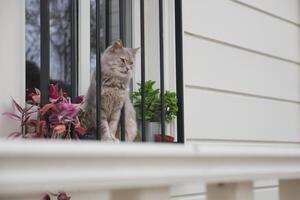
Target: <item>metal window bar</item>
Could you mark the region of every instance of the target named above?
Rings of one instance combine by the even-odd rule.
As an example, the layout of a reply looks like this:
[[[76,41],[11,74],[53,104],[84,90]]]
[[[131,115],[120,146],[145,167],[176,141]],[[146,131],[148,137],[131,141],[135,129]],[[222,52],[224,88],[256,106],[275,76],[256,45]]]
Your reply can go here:
[[[110,44],[110,39],[111,41],[110,34],[111,36],[110,27],[111,21],[110,16],[111,4],[111,0],[105,0],[105,27],[106,25],[105,32],[105,45],[107,48]]]
[[[41,67],[40,80],[41,100],[41,105],[44,105],[48,103],[48,95],[49,75],[49,55],[50,57],[49,50],[49,41],[50,37],[49,28],[49,0],[42,0],[44,1],[40,1],[40,10],[41,34],[40,38],[41,42],[40,41],[41,49]]]
[[[160,117],[161,123],[161,141],[164,142],[165,142],[165,106],[164,91],[165,93],[164,84],[164,36],[163,17],[163,0],[159,0],[159,38],[160,56],[160,101],[160,107],[161,113]]]
[[[72,0],[71,3],[70,9],[71,17],[71,97],[73,104],[75,101],[76,96],[78,96],[78,34],[78,7],[78,0]],[[74,125],[72,125],[71,128],[71,138],[74,138]]]
[[[140,26],[141,32],[140,30],[141,36],[141,130],[142,142],[145,142],[146,140],[145,122],[145,32],[144,21],[145,23],[144,16],[144,0],[140,0]]]
[[[78,38],[77,34],[78,26],[78,14],[77,16],[78,10],[78,0],[71,0],[71,98],[74,102],[76,97],[78,94]]]
[[[101,115],[101,78],[101,48],[100,39],[101,41],[100,32],[100,28],[102,27],[101,18],[101,5],[100,7],[101,2],[100,1],[102,0],[96,0],[96,140],[101,140],[101,119],[100,121]]]
[[[125,6],[126,0],[119,0],[119,36],[125,47],[126,45],[127,47],[126,40],[126,35],[125,25],[126,21]],[[126,133],[125,126],[125,109],[125,105],[124,105],[121,111],[120,123],[121,131],[121,141],[125,141],[125,131]]]
[[[175,0],[175,31],[175,40],[176,62],[176,81],[177,79],[176,89],[178,102],[177,123],[177,142],[180,143],[184,143],[184,98],[183,77],[183,41],[182,37],[183,33],[182,24],[182,0]]]

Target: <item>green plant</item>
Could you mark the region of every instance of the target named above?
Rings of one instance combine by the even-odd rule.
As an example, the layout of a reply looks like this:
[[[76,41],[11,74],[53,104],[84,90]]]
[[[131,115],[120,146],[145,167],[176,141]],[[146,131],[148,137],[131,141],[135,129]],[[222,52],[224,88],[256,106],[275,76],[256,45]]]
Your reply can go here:
[[[156,122],[160,121],[161,104],[160,95],[160,89],[155,89],[154,86],[156,82],[152,80],[149,80],[145,82],[145,117],[146,121]],[[178,109],[176,93],[171,91],[165,91],[164,97],[165,101],[165,119],[167,123],[169,123],[176,117]],[[137,114],[137,118],[141,121],[141,84],[137,82],[138,88],[138,90],[132,93],[132,97],[134,102],[134,106]]]

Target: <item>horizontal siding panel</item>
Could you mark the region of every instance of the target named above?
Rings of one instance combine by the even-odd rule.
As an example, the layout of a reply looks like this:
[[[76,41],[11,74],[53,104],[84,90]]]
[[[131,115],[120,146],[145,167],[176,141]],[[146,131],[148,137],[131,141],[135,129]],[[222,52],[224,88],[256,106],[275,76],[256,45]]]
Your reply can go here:
[[[193,33],[210,38],[236,45],[253,50],[271,55],[299,63],[300,59],[300,48],[299,50],[300,43],[299,41],[300,31],[299,27],[267,15],[261,12],[249,8],[245,6],[232,1],[224,0],[185,0],[183,3],[183,9],[184,31]]]
[[[206,192],[206,185],[202,182],[195,182],[191,183],[187,183],[185,184],[172,186],[170,189],[170,196],[182,196],[187,194],[190,195],[192,194],[197,195],[195,194],[200,195],[200,193],[202,194]]]
[[[196,139],[209,139],[238,140],[267,141],[290,142],[300,142],[300,108],[299,104],[294,103],[282,102],[270,100],[224,93],[211,91],[201,90],[187,87],[185,90],[185,113],[186,119],[185,124],[186,128],[187,138]]]
[[[260,189],[255,190],[254,195],[254,200],[279,200],[279,192],[278,187],[276,187],[272,188]]]
[[[254,187],[258,189],[268,187],[278,187],[279,183],[278,184],[278,180],[259,180],[254,182]]]
[[[185,196],[175,197],[171,197],[170,200],[206,200],[206,196],[204,195],[183,195]]]
[[[195,183],[191,184],[187,184],[179,186],[174,186],[171,188],[170,195],[171,196],[170,200],[197,200],[201,199],[205,200],[206,198],[205,185],[201,183]],[[278,186],[273,186],[279,183],[275,180],[263,180],[265,181],[260,181],[254,182],[254,186],[256,187],[256,189],[254,188],[254,200],[277,200],[279,196],[278,191]],[[257,188],[257,187],[261,187],[262,188]]]
[[[256,190],[254,192],[254,200],[278,200],[279,198],[278,188],[272,188],[268,189],[264,189]],[[170,200],[206,200],[206,195],[188,195],[184,196],[176,197],[171,197]]]
[[[284,19],[288,20],[297,24],[300,24],[300,1],[298,0],[249,0],[236,0],[237,2],[241,2],[254,7],[256,8],[280,17]]]
[[[232,47],[198,38],[185,34],[184,41],[184,53],[185,76],[186,84],[191,85],[199,86],[252,94],[295,101],[300,101],[300,66],[296,64],[287,62],[269,57],[246,51]]]

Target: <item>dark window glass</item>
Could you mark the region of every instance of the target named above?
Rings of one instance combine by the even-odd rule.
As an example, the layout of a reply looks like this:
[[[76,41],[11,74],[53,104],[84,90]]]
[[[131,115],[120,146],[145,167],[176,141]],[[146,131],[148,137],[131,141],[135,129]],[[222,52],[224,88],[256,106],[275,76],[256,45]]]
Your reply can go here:
[[[105,47],[106,37],[105,39],[105,34],[108,33],[108,36],[107,34],[109,44],[114,40],[119,39],[119,0],[111,0],[106,2],[110,3],[109,4],[109,16],[108,14],[109,20],[109,29],[106,33],[105,31],[106,31],[103,26],[100,31],[101,42],[101,46]],[[91,52],[90,56],[91,70],[91,76],[94,69],[95,71],[96,65],[96,0],[90,0],[90,42]],[[100,2],[100,6],[101,12],[105,10],[105,0],[101,0]],[[102,14],[103,24],[105,24],[105,19],[104,12]]]
[[[39,88],[40,86],[40,31],[40,7],[39,0],[26,0],[26,55],[26,88]]]
[[[49,8],[50,10],[50,71],[50,82],[55,82],[59,83],[64,90],[69,94],[71,94],[71,87],[70,89],[71,83],[71,0],[50,0]]]
[[[70,95],[71,89],[71,18],[71,0],[49,0],[50,22],[50,60],[50,83],[59,83],[62,88]],[[26,0],[26,88],[40,88],[40,0]]]

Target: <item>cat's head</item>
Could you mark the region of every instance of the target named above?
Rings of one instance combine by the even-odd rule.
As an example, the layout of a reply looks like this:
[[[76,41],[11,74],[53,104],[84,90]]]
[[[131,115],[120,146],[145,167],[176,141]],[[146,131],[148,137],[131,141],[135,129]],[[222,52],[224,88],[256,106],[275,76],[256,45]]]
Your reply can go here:
[[[139,48],[128,48],[124,47],[121,40],[117,40],[112,43],[112,45],[107,48],[104,52],[102,56],[102,72],[106,75],[112,76],[116,78],[127,80],[129,80],[132,76],[134,65],[135,60],[135,56]]]

